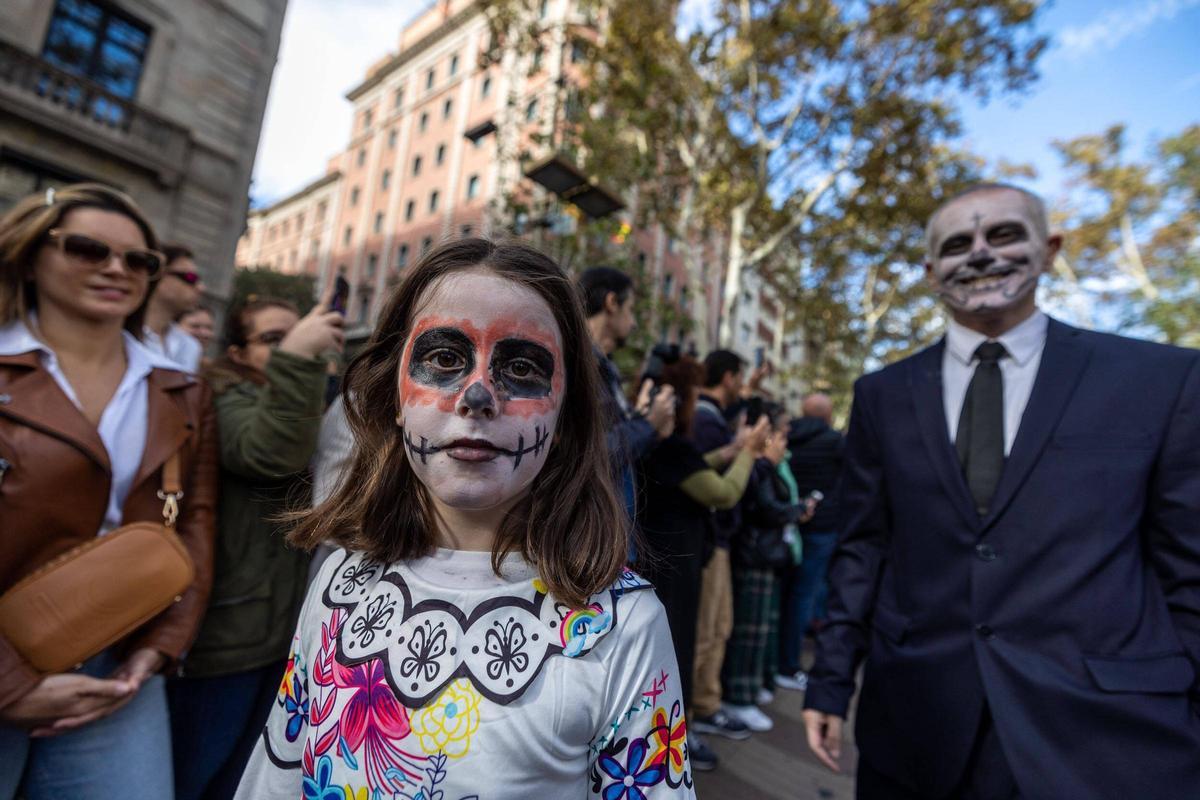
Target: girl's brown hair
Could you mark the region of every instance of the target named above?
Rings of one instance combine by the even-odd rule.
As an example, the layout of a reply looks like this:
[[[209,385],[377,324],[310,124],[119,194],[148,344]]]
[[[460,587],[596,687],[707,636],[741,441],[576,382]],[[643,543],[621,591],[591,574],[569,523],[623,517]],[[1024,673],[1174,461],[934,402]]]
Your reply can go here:
[[[588,597],[615,581],[627,556],[627,518],[613,485],[604,436],[599,377],[577,292],[566,274],[548,257],[527,245],[468,238],[440,245],[421,258],[387,301],[370,341],[348,368],[343,386],[345,411],[356,442],[351,462],[334,494],[316,509],[296,515],[300,523],[289,537],[294,544],[309,549],[328,540],[386,562],[430,555],[437,545],[435,514],[428,492],[409,466],[399,426],[397,387],[402,352],[421,300],[444,276],[481,267],[533,290],[549,305],[561,333],[566,382],[552,447],[527,496],[505,515],[492,551],[492,565],[497,574],[504,556],[516,552],[536,567],[551,595],[573,607],[583,607]]]
[[[159,243],[148,220],[130,197],[110,187],[93,183],[81,183],[27,197],[19,202],[0,219],[0,326],[25,317],[36,307],[36,289],[33,272],[38,251],[45,242],[49,231],[60,226],[69,212],[84,208],[93,208],[125,215],[139,227],[149,249],[156,250]],[[125,319],[124,328],[136,337],[141,338],[146,307],[152,292],[148,291],[140,306]]]
[[[682,435],[688,438],[691,434],[696,404],[696,389],[703,383],[705,376],[705,367],[691,356],[683,355],[677,361],[664,365],[662,373],[662,381],[674,389],[676,401],[675,429]]]

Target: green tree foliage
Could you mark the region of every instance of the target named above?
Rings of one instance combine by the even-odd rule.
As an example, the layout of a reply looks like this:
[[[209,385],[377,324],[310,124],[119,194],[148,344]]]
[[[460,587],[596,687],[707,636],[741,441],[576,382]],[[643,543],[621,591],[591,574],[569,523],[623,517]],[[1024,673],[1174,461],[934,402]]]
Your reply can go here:
[[[1070,192],[1055,219],[1065,236],[1060,272],[1076,285],[1093,291],[1101,303],[1116,304],[1125,329],[1178,344],[1200,347],[1200,193],[1200,125],[1193,125],[1153,146],[1144,160],[1129,156],[1124,125],[1115,125],[1103,132],[1054,143],[1068,172]]]
[[[253,297],[263,298],[268,297],[285,299],[296,305],[302,314],[306,314],[316,303],[314,276],[281,273],[265,266],[235,269],[229,309],[235,308]]]

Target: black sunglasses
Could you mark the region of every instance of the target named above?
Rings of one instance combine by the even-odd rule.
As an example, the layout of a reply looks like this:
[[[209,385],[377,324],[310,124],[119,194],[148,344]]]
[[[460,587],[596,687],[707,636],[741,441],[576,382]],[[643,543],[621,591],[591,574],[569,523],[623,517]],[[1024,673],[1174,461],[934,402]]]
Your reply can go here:
[[[115,253],[130,271],[143,273],[150,278],[156,278],[166,260],[164,254],[150,249],[133,249],[118,251],[106,243],[82,234],[66,232],[60,229],[52,229],[47,232],[47,239],[65,255],[79,260],[93,266],[100,266],[106,263]]]
[[[175,271],[168,271],[164,274],[177,278],[190,285],[195,286],[200,282],[200,278],[199,274],[193,271],[185,271],[181,272]]]

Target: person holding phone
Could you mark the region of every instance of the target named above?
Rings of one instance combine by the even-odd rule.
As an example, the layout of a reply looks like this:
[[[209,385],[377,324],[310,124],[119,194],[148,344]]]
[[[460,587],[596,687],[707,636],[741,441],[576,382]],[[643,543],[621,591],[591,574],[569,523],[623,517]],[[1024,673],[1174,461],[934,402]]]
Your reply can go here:
[[[214,391],[220,434],[220,498],[213,589],[205,621],[184,665],[184,675],[169,684],[175,752],[176,800],[230,797],[263,725],[285,667],[290,637],[307,585],[309,555],[286,545],[280,515],[300,504],[311,489],[307,467],[317,447],[326,382],[326,355],[343,347],[343,316],[332,309],[334,292],[332,285],[324,298],[303,318],[289,301],[262,297],[233,310],[227,319],[226,355],[205,373]]]

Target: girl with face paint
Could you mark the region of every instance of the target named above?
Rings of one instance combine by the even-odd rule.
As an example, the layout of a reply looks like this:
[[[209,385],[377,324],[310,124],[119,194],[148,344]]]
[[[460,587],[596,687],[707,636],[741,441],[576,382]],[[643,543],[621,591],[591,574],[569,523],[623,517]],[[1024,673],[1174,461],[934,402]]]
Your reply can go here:
[[[291,541],[306,548],[329,540],[340,547],[319,572],[299,617],[287,673],[237,797],[280,798],[342,786],[352,795],[514,798],[564,793],[594,797],[693,798],[680,680],[663,611],[649,584],[624,565],[629,523],[612,485],[599,400],[601,390],[579,301],[567,275],[543,254],[526,246],[468,239],[437,247],[410,271],[391,297],[370,342],[347,372],[343,399],[357,447],[342,484],[323,505],[299,516]]]

